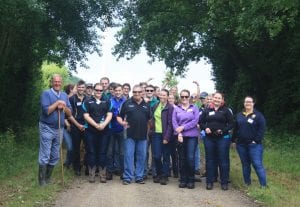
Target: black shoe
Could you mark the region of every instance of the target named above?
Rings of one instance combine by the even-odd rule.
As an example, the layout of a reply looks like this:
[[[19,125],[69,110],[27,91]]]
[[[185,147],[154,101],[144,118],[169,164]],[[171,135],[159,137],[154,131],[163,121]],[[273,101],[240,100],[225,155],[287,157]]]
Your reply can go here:
[[[178,173],[173,173],[173,177],[176,178],[180,177],[179,176]]]
[[[188,189],[194,189],[195,188],[195,184],[193,183],[188,183],[187,186]]]
[[[154,176],[153,179],[154,184],[155,183],[159,183],[160,181],[160,177],[158,176]]]
[[[137,184],[145,184],[145,181],[142,179],[135,181]]]
[[[38,179],[39,183],[40,186],[43,187],[47,185],[46,181],[46,177],[47,165],[39,165]]]
[[[200,175],[200,170],[195,170],[194,173],[196,175]]]
[[[143,177],[143,180],[147,180],[148,178],[147,174],[146,176],[145,174]]]
[[[179,184],[179,188],[183,188],[187,187],[187,184],[184,182],[180,182]]]
[[[221,187],[221,189],[225,191],[228,190],[228,184],[222,184]]]
[[[207,183],[206,188],[208,190],[212,190],[213,188],[213,184],[211,183]]]
[[[113,178],[113,176],[112,172],[108,172],[107,170],[106,176],[106,180],[112,180]]]
[[[127,185],[131,184],[131,182],[126,180],[123,180],[122,184],[123,182],[123,185]]]
[[[87,166],[86,165],[85,172],[85,176],[89,176],[89,171]]]
[[[167,185],[168,179],[167,177],[161,177],[160,182],[161,185]]]

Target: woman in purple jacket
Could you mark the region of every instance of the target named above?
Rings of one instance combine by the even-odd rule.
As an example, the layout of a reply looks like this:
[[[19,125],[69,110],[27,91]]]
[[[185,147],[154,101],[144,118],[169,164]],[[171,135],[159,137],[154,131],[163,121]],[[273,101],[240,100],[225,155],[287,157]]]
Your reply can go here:
[[[199,111],[198,107],[193,105],[189,103],[190,92],[187,90],[182,90],[180,93],[180,102],[178,106],[174,108],[173,116],[172,117],[173,127],[175,135],[178,135],[178,140],[179,144],[178,148],[179,152],[180,177],[179,188],[186,188],[193,189],[195,186],[194,182],[195,182],[194,172],[195,168],[195,151],[197,146],[198,140],[198,136],[199,132],[197,126],[198,121],[199,117]]]
[[[170,142],[173,136],[172,119],[173,109],[174,109],[172,105],[168,103],[168,98],[169,94],[168,90],[162,88],[159,98],[159,102],[153,106],[152,111],[152,137],[151,142],[153,156],[156,168],[157,175],[153,178],[153,182],[158,183],[162,185],[167,185],[168,180],[170,161],[171,146],[169,142]],[[162,160],[162,156],[163,158],[163,163]]]

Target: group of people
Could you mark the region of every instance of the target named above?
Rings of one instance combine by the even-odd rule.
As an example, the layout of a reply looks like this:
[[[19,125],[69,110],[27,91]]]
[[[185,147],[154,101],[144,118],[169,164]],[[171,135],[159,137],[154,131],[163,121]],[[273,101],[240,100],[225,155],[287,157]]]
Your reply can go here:
[[[199,140],[203,140],[205,151],[206,189],[211,190],[215,181],[219,178],[222,190],[228,190],[230,163],[229,154],[231,142],[234,142],[241,160],[245,185],[251,185],[251,165],[253,165],[262,187],[266,187],[266,173],[262,162],[263,150],[262,142],[266,123],[263,115],[254,108],[254,98],[249,96],[244,98],[244,108],[234,119],[233,112],[226,106],[223,94],[218,92],[211,95],[205,92],[200,93],[199,83],[194,81],[197,87],[197,92],[192,94],[185,89],[177,93],[177,87],[173,87],[169,90],[153,86],[145,82],[132,86],[132,96],[130,96],[131,86],[127,83],[123,84],[111,83],[107,77],[101,78],[99,83],[93,84],[87,84],[81,80],[76,84],[75,89],[67,88],[66,93],[61,91],[62,79],[60,75],[54,74],[52,78],[52,87],[41,94],[41,105],[42,111],[40,121],[39,184],[43,186],[50,182],[51,173],[59,159],[60,137],[64,137],[66,144],[71,146],[67,147],[66,166],[72,165],[76,175],[81,176],[82,165],[86,167],[86,172],[89,176],[89,182],[94,183],[97,172],[102,183],[112,179],[114,173],[120,175],[124,186],[133,183],[144,184],[150,170],[153,177],[153,182],[166,185],[172,170],[174,178],[179,176],[179,188],[195,189],[195,175],[200,169],[200,155]],[[85,153],[81,153],[82,142]]]

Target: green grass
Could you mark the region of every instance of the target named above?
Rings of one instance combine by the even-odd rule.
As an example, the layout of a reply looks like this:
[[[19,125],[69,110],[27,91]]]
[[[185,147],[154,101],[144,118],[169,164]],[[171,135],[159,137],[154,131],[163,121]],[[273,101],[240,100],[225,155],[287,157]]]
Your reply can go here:
[[[0,148],[1,152],[0,165],[0,206],[18,207],[19,206],[50,206],[58,194],[63,188],[61,180],[61,170],[60,165],[57,165],[54,170],[53,175],[52,184],[42,188],[38,185],[38,131],[36,127],[32,129],[29,129],[17,135],[10,131],[0,136]],[[65,186],[69,185],[72,181],[73,175],[70,171],[65,170],[64,176]]]
[[[297,149],[299,145],[296,141],[292,145],[288,146],[283,143],[275,143],[271,140],[278,138],[268,133],[265,139],[267,139],[264,154],[264,163],[267,173],[268,189],[261,189],[254,169],[252,169],[252,184],[250,187],[246,187],[243,183],[241,164],[237,153],[232,149],[231,156],[231,177],[232,185],[243,191],[249,196],[264,206],[280,207],[284,206],[293,207],[300,206],[300,154]],[[281,137],[282,140],[287,140],[287,137]]]

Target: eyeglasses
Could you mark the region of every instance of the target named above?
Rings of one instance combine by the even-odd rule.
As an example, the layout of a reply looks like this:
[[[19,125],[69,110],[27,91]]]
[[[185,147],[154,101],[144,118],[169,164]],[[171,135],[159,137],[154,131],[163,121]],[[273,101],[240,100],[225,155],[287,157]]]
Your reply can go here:
[[[99,89],[95,89],[96,92],[103,92],[103,90]]]
[[[185,99],[183,98],[187,99],[190,97],[188,96],[180,96],[181,99]]]
[[[133,91],[133,93],[142,93],[142,91]]]
[[[155,90],[146,90],[146,92],[153,92]]]

